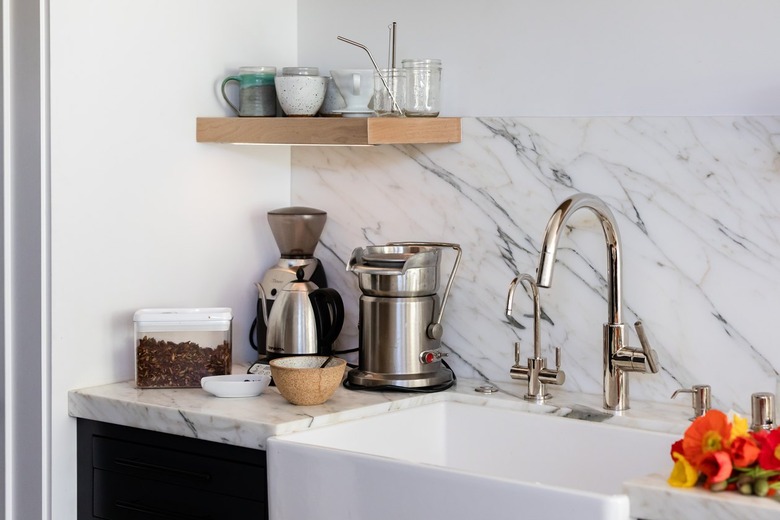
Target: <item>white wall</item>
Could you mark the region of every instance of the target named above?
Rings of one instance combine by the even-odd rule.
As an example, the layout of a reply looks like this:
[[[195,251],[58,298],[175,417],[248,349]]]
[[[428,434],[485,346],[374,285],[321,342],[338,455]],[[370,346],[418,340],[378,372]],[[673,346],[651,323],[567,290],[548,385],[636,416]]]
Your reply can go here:
[[[246,339],[256,296],[253,284],[278,254],[264,218],[267,210],[290,203],[290,147],[244,147],[195,143],[195,117],[230,115],[217,93],[220,80],[241,65],[285,65],[296,62],[296,3],[265,0],[176,0],[164,2],[129,0],[110,2],[52,0],[51,5],[51,80],[52,422],[52,519],[75,519],[75,423],[67,415],[67,390],[133,378],[132,314],[142,307],[230,306],[234,311],[235,358],[248,361],[253,355]]]
[[[324,71],[339,67],[372,65],[364,51],[335,39],[338,34],[366,44],[381,67],[387,65],[388,23],[397,21],[397,64],[404,57],[434,57],[443,59],[443,115],[474,116],[675,115],[780,114],[780,66],[775,55],[780,43],[777,21],[780,17],[780,4],[771,0],[637,0],[493,0],[482,2],[454,2],[446,0],[398,0],[381,4],[356,0],[299,0],[299,53],[301,64],[318,66]]]

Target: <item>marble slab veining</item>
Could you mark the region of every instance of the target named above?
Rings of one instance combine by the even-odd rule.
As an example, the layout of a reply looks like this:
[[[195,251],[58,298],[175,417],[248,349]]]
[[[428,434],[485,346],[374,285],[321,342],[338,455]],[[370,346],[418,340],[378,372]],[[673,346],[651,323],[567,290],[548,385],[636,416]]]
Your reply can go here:
[[[549,216],[561,201],[575,192],[590,192],[604,199],[617,218],[623,243],[625,322],[641,319],[663,365],[659,375],[631,374],[631,397],[663,403],[675,389],[710,383],[715,407],[749,413],[751,392],[775,391],[780,359],[776,328],[780,290],[780,117],[637,117],[625,118],[464,118],[462,144],[356,148],[298,147],[293,149],[293,203],[326,209],[329,219],[316,254],[324,263],[331,285],[342,293],[348,314],[339,348],[357,347],[357,313],[359,288],[345,267],[353,248],[399,240],[455,241],[463,246],[463,259],[444,318],[444,345],[450,363],[460,377],[508,381],[514,341],[521,340],[526,358],[532,346],[532,305],[528,296],[517,291],[514,320],[503,316],[508,283],[518,273],[535,273],[542,235]],[[601,325],[606,320],[604,238],[595,218],[585,210],[570,220],[571,230],[562,238],[552,288],[541,290],[543,352],[551,360],[553,346],[562,346],[567,391],[601,394]],[[452,260],[445,253],[441,267],[446,273]],[[631,344],[639,345],[632,330]]]

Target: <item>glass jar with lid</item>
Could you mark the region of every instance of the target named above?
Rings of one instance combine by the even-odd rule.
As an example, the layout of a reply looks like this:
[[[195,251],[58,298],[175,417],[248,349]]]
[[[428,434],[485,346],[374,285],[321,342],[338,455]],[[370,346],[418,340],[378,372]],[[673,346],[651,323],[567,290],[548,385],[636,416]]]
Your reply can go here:
[[[402,67],[406,72],[406,87],[405,115],[412,117],[435,117],[439,115],[441,103],[440,97],[442,64],[440,59],[414,59],[402,59]]]

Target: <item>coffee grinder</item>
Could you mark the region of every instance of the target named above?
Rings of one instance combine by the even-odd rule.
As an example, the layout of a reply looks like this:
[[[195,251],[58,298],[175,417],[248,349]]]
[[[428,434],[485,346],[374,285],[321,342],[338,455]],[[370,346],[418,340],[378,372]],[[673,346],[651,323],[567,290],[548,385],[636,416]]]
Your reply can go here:
[[[303,269],[303,279],[310,281],[320,288],[327,287],[327,280],[322,264],[313,254],[325,225],[327,214],[324,210],[298,206],[279,208],[268,212],[267,219],[281,255],[277,263],[266,272],[261,283],[256,284],[258,288],[257,315],[250,333],[250,342],[260,356],[266,355],[266,344],[267,326],[263,317],[269,315],[274,302],[284,286],[297,279],[298,270]]]

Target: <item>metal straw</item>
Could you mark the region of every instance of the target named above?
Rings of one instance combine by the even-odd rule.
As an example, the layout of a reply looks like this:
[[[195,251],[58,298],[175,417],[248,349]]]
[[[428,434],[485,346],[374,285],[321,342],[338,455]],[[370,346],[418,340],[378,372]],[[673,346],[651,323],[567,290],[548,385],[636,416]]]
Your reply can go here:
[[[397,24],[394,20],[388,28],[390,29],[389,56],[389,69],[396,69],[396,34]]]
[[[370,59],[375,70],[392,100],[394,106],[399,112],[403,116],[405,115],[403,111],[398,104],[396,100],[394,95],[388,85],[384,77],[381,73],[371,53],[368,48],[364,45],[360,43],[346,38],[341,36],[337,36],[338,41],[339,40],[358,47],[363,49],[368,55]]]

